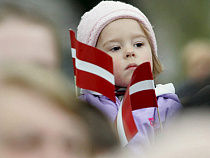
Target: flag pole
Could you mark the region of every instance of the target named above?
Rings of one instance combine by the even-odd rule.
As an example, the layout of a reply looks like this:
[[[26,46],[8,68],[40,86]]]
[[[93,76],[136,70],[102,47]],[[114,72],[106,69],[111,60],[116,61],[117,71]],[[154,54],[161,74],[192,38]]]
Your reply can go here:
[[[162,123],[160,117],[159,108],[157,106],[157,111],[159,120],[161,132],[163,132],[163,128]]]
[[[74,77],[75,89],[76,98],[78,98],[78,89],[76,85],[76,74]]]

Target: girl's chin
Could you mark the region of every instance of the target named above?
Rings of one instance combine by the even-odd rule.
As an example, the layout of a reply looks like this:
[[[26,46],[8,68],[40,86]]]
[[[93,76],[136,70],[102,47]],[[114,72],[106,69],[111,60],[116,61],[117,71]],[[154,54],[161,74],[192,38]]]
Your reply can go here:
[[[129,87],[127,86],[131,83],[130,82],[133,72],[129,73],[127,73],[122,76],[119,77],[119,75],[117,80],[115,75],[115,84],[116,86],[125,87]]]
[[[128,87],[128,86],[130,82],[130,80],[127,82],[118,82],[117,81],[116,86],[123,87]]]

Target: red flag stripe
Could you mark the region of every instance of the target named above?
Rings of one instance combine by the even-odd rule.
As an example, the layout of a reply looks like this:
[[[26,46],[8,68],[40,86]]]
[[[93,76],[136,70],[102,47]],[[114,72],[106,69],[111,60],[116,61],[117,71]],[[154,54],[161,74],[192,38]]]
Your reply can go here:
[[[123,104],[122,111],[123,121],[124,127],[127,127],[123,129],[125,129],[125,131],[128,142],[133,138],[138,131],[138,130],[135,123],[132,112],[131,103],[130,97],[128,96],[129,94],[129,92],[126,92],[125,96],[126,96],[124,101],[123,102],[124,106]]]
[[[157,103],[156,94],[155,96],[155,91],[153,90],[144,90],[146,91],[142,91],[138,93],[135,93],[130,96],[131,100],[132,110],[135,110],[145,108],[154,107],[158,107]]]
[[[113,95],[114,89],[114,85],[110,84],[111,83],[101,77],[88,72],[77,69],[77,76],[80,76],[76,78],[77,80],[76,82],[78,87],[85,89],[86,89],[90,90],[95,91],[102,94],[112,100],[115,101],[115,95]],[[102,86],[97,86],[99,85],[104,85]]]
[[[71,48],[76,48],[77,39],[76,41],[75,38],[76,40],[75,32],[71,30],[69,30],[70,34],[71,44]]]
[[[83,61],[80,60],[76,58],[76,68],[80,70],[85,71],[89,73],[91,73],[95,75],[99,76],[110,82],[110,83],[114,85],[115,84],[114,81],[114,75],[108,71],[98,66],[91,63],[90,63]]]

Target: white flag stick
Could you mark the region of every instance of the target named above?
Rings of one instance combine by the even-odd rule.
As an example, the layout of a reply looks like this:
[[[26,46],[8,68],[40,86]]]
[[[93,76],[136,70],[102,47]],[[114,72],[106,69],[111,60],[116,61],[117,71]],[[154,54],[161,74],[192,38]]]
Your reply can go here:
[[[157,107],[158,116],[160,125],[161,132],[163,132],[163,128],[162,123],[160,117],[159,108]]]
[[[78,98],[78,89],[76,85],[76,76],[74,76],[75,89],[76,98]]]

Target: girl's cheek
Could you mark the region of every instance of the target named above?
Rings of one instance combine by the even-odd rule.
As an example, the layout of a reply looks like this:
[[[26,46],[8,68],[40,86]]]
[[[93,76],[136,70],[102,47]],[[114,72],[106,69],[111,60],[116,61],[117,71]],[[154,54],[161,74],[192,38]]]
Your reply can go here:
[[[118,72],[119,72],[120,68],[121,70],[121,65],[119,61],[120,60],[114,59],[113,60],[113,64],[114,74]]]

